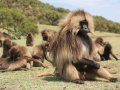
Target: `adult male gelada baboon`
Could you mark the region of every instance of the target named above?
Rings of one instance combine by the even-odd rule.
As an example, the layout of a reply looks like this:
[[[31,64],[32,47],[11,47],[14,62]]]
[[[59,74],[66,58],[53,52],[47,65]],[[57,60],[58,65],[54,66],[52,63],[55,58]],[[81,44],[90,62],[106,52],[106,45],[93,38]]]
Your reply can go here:
[[[118,81],[118,79],[113,77],[111,74],[98,63],[96,63],[93,59],[94,53],[96,53],[94,50],[94,44],[90,37],[89,37],[88,33],[93,33],[94,31],[94,25],[92,16],[88,13],[83,10],[78,10],[70,12],[66,18],[60,21],[60,31],[59,31],[57,36],[54,41],[51,45],[51,54],[53,57],[53,64],[56,69],[56,70],[59,75],[59,76],[68,81],[71,81],[77,83],[84,83],[84,81],[82,80],[95,79],[95,77],[100,77],[108,80],[112,82],[114,82]],[[81,66],[81,63],[83,63],[83,66]]]

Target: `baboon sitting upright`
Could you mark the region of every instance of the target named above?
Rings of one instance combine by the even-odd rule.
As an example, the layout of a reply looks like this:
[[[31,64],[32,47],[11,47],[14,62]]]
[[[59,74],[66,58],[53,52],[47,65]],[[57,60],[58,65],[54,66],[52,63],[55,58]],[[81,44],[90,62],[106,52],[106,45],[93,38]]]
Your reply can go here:
[[[53,59],[52,61],[54,66],[60,77],[68,81],[71,81],[77,83],[83,83],[85,82],[83,80],[93,79],[94,81],[95,77],[100,77],[108,80],[112,82],[114,82],[118,81],[118,79],[113,77],[109,72],[98,63],[96,63],[93,59],[95,53],[97,53],[93,50],[95,50],[94,43],[91,39],[91,37],[87,34],[89,33],[93,33],[94,31],[94,25],[92,16],[88,13],[82,10],[76,10],[78,11],[73,11],[65,18],[67,19],[61,20],[60,24],[60,30],[58,33],[57,38],[55,38],[53,43],[49,46],[51,47],[50,52]],[[85,73],[83,73],[84,71],[83,67],[81,67],[81,62],[83,62],[83,64],[87,64],[87,66],[91,65],[91,64],[95,65],[95,67],[89,68],[85,69]],[[83,78],[84,75],[84,79]]]
[[[34,44],[34,37],[32,33],[30,33],[32,32],[28,33],[26,40],[26,46],[33,46]]]

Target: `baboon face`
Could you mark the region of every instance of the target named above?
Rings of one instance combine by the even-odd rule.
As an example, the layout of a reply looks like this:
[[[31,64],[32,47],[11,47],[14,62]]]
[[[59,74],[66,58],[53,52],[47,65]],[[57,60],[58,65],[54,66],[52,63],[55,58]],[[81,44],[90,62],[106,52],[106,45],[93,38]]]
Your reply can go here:
[[[41,31],[41,34],[44,41],[49,41],[49,40],[55,33],[56,32],[48,29]]]
[[[47,41],[48,39],[48,35],[44,33],[42,34],[43,40]]]
[[[93,34],[94,30],[94,26],[92,16],[90,14],[86,13],[83,11],[77,11],[79,12],[74,12],[73,15],[75,16],[71,16],[72,18],[71,17],[69,21],[68,19],[68,21],[70,25],[69,27],[68,25],[68,29],[70,27],[71,30],[72,28],[72,33],[73,31],[76,36],[78,32],[81,33],[85,33],[86,34],[90,32],[92,32]]]
[[[103,46],[105,43],[102,37],[97,37],[99,38],[96,38],[95,42]]]
[[[12,41],[8,39],[7,39],[3,42],[3,46],[8,50],[12,47]]]
[[[87,33],[88,31],[88,22],[85,20],[79,22],[79,26],[81,27],[82,32]]]
[[[32,34],[30,32],[28,35],[28,38],[32,38]]]

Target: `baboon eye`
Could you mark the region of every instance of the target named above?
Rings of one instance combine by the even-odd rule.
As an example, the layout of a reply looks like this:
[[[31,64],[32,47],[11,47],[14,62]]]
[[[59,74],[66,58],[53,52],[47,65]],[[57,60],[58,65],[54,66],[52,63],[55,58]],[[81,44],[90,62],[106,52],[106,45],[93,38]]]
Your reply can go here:
[[[82,31],[84,32],[88,32],[88,22],[85,20],[79,22],[79,26],[80,26]]]
[[[85,20],[81,21],[80,22],[80,26],[82,26],[87,25],[88,27],[88,22]]]

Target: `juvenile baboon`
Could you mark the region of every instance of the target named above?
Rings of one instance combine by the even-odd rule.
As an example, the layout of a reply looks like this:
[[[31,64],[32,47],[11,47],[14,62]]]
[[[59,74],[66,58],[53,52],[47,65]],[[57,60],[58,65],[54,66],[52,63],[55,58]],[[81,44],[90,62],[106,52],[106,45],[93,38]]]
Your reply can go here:
[[[47,42],[45,42],[39,45],[36,45],[33,50],[32,56],[34,60],[33,62],[33,66],[37,67],[42,66],[46,68],[48,67],[43,64],[44,63],[44,59],[46,59],[45,55],[46,56],[45,54],[47,53],[48,46],[49,48],[49,43]]]
[[[86,80],[91,79],[95,79],[95,77],[100,77],[108,80],[112,82],[116,82],[117,80],[117,78],[115,78],[104,68],[98,63],[96,63],[93,59],[94,53],[96,53],[94,48],[94,44],[90,37],[89,37],[88,33],[93,33],[94,31],[94,25],[92,16],[88,13],[82,10],[78,10],[70,13],[66,18],[67,19],[62,20],[59,25],[60,25],[61,28],[56,39],[54,41],[52,45],[51,43],[51,54],[53,57],[53,64],[56,68],[56,71],[60,74],[58,75],[68,81],[71,81],[77,83],[84,83],[84,81],[82,79]],[[94,67],[93,66],[91,71],[89,68],[87,68],[85,70],[85,74],[84,71],[84,64],[88,64],[86,65],[88,66],[92,64]],[[83,67],[81,67],[81,62],[83,62]],[[83,77],[84,75],[84,79]]]
[[[119,60],[115,54],[113,53],[111,44],[109,43],[105,43],[103,54],[100,54],[101,58],[101,60],[110,60],[114,59]]]
[[[46,41],[50,42],[54,39],[54,35],[55,36],[57,32],[49,29],[44,29],[46,30],[42,30],[41,33],[43,40]]]
[[[5,58],[9,56],[9,52],[10,48],[16,45],[17,45],[17,44],[9,39],[5,39],[3,42],[3,51],[2,58]]]
[[[32,33],[31,32],[29,33],[28,34],[26,38],[26,46],[33,46],[34,44],[34,37]]]
[[[113,53],[112,49],[112,45],[111,44],[104,41],[102,37],[98,37],[97,39],[96,37],[95,44],[96,48],[95,49],[97,52],[95,57],[96,61],[107,60],[112,60],[114,58],[114,59],[118,60],[117,56]],[[113,58],[112,58],[112,57],[113,57]]]

